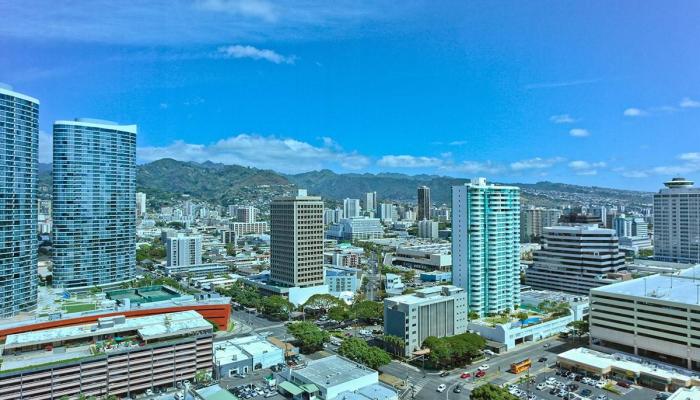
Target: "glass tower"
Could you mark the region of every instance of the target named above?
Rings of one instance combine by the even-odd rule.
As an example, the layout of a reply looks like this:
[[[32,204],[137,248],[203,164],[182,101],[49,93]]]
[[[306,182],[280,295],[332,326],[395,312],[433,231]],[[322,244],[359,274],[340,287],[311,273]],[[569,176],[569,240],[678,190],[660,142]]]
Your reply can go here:
[[[54,123],[53,140],[54,161],[53,170],[53,286],[69,289],[116,283],[132,279],[135,271],[135,143],[137,129],[135,125],[122,126],[108,121],[85,119],[78,119],[74,121],[58,121]]]
[[[38,121],[39,101],[35,99],[13,91],[6,87],[0,85],[0,318],[9,318],[21,312],[35,310],[37,303],[37,181],[38,157]]]
[[[452,225],[452,254],[453,258],[452,279],[454,285],[465,289],[470,310],[482,316],[492,315],[505,310],[514,310],[520,303],[520,196],[518,187],[487,184],[485,178],[478,178],[465,185],[452,187],[453,220]]]

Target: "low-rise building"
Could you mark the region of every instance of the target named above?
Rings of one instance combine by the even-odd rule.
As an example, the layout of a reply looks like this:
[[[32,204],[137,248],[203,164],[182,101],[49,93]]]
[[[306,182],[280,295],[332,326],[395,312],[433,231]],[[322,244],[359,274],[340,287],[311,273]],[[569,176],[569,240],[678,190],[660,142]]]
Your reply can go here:
[[[97,323],[34,331],[7,336],[2,352],[3,363],[0,367],[0,398],[41,399],[57,399],[64,396],[71,397],[81,394],[88,396],[130,396],[155,387],[171,387],[184,380],[192,380],[198,371],[210,371],[212,367],[212,325],[195,311],[180,312],[132,318],[117,316],[101,318]]]
[[[469,330],[479,334],[485,339],[504,344],[508,351],[513,349],[518,345],[525,343],[533,342],[557,335],[569,329],[567,325],[574,320],[573,313],[568,315],[556,317],[547,315],[535,316],[531,316],[522,321],[512,318],[502,322],[487,318],[470,321],[468,325]]]
[[[398,296],[402,294],[405,289],[405,284],[403,283],[401,275],[390,273],[385,274],[385,292],[390,296]]]
[[[419,276],[421,281],[426,282],[440,282],[438,283],[450,282],[452,278],[451,272],[437,271],[431,271],[429,272],[421,272]]]
[[[674,365],[696,371],[700,371],[700,265],[680,271],[676,274],[648,276],[591,290],[590,334],[591,348],[598,349],[620,351]]]
[[[566,303],[570,308],[573,313],[574,320],[583,320],[589,314],[590,308],[590,304],[588,296],[568,294],[568,293],[545,290],[526,290],[521,292],[521,307],[532,309],[542,312],[541,308],[545,302],[551,305],[562,303]]]
[[[452,265],[451,244],[445,243],[443,244],[434,244],[407,246],[398,246],[396,249],[396,254],[393,260],[395,264],[399,264],[406,267],[429,271],[434,270],[441,270],[445,271],[450,269]]]
[[[244,336],[246,337],[235,338],[220,342],[216,342],[214,349],[214,361],[217,377],[228,377],[238,374],[246,374],[250,372],[284,363],[285,359],[283,349],[276,346],[260,336]]]
[[[467,331],[467,293],[461,288],[450,285],[419,289],[414,293],[384,299],[384,334],[396,336],[405,340],[404,350],[406,357],[421,348],[423,341],[429,336],[443,337],[457,335]]]
[[[261,221],[257,222],[233,222],[229,224],[229,231],[234,232],[236,236],[240,236],[250,234],[262,234],[269,231],[269,226],[268,222]]]
[[[380,219],[376,218],[360,217],[348,218],[341,219],[337,224],[332,224],[326,232],[326,237],[331,239],[352,241],[357,240],[361,240],[381,238],[384,236],[384,229],[381,224]]]
[[[170,266],[164,266],[163,269],[168,276],[182,275],[196,277],[205,277],[210,274],[215,275],[227,274],[231,268],[227,265],[215,263],[207,263],[205,264],[186,265]]]

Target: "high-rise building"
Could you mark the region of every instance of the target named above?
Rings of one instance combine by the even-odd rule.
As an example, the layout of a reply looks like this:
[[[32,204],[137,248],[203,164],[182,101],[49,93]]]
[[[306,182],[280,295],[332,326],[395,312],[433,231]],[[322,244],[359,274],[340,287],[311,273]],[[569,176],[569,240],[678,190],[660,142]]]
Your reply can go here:
[[[365,210],[369,213],[374,213],[376,210],[378,204],[377,201],[377,193],[375,192],[367,192],[366,195],[365,206]]]
[[[141,192],[137,192],[136,195],[136,210],[137,216],[141,217],[145,216],[146,212],[146,202],[147,198],[146,194]]]
[[[390,222],[398,220],[398,213],[395,205],[390,203],[381,203],[378,208],[379,212],[379,217],[382,222]]]
[[[430,220],[423,220],[418,222],[418,237],[423,238],[433,239],[437,239],[438,237],[439,226],[438,222]]]
[[[454,285],[464,288],[467,293],[469,309],[483,316],[497,313],[507,309],[512,310],[520,304],[520,222],[520,192],[518,187],[488,184],[484,178],[478,178],[465,185],[452,187],[452,255],[453,259],[452,280]]]
[[[2,170],[0,174],[0,249],[0,318],[8,318],[22,312],[34,310],[37,305],[37,219],[38,127],[39,100],[14,91],[4,86],[0,86],[0,163]]]
[[[523,243],[536,242],[540,240],[543,232],[543,228],[558,225],[559,218],[561,217],[561,211],[558,209],[549,209],[534,207],[521,210],[520,219],[520,228],[521,242]]]
[[[237,221],[247,223],[252,223],[256,221],[257,213],[258,210],[254,207],[250,206],[245,206],[243,207],[238,207],[236,211]]]
[[[700,188],[693,187],[693,182],[682,178],[675,178],[665,183],[666,188],[659,191],[654,197],[653,223],[654,227],[654,258],[660,261],[665,261],[685,263],[693,263],[700,262]]]
[[[186,235],[181,233],[171,237],[168,237],[166,241],[166,246],[167,266],[185,266],[202,264],[202,235]]]
[[[545,228],[544,232],[542,249],[533,252],[534,261],[532,266],[526,270],[526,284],[537,289],[553,290],[577,294],[588,295],[590,289],[612,283],[614,279],[608,279],[608,274],[616,273],[624,269],[624,255],[619,248],[619,240],[614,230],[599,228],[595,225],[583,225],[581,226],[564,226]]]
[[[53,268],[53,282],[55,287],[73,288],[109,284],[133,279],[135,270],[135,215],[136,211],[135,182],[135,147],[137,129],[135,125],[121,125],[106,121],[86,119],[78,119],[73,121],[55,121],[53,135]]]
[[[430,189],[426,186],[420,186],[417,190],[417,204],[418,208],[416,220],[420,221],[424,219],[431,219],[431,207],[432,205],[431,200]]]
[[[324,205],[321,197],[308,196],[305,190],[299,190],[298,196],[277,198],[272,201],[270,210],[271,222],[271,239],[270,276],[272,283],[290,287],[303,287],[323,285],[324,281],[323,270],[323,244],[324,236],[323,213]]]
[[[360,217],[361,213],[360,199],[355,199],[345,198],[343,204],[344,218],[351,218]]]

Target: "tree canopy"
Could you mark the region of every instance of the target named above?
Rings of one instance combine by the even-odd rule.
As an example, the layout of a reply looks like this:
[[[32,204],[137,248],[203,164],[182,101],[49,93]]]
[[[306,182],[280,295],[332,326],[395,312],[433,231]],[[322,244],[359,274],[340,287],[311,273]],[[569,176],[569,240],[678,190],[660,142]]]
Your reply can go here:
[[[369,322],[375,322],[383,318],[383,304],[369,300],[364,300],[357,303],[353,304],[350,311],[356,319],[357,319]]]
[[[473,359],[481,354],[481,350],[485,347],[486,343],[485,339],[478,335],[470,333],[465,333],[450,337],[439,338],[432,336],[427,337],[422,345],[430,349],[430,353],[429,360],[434,366],[439,368],[451,366],[460,366],[469,363]]]
[[[328,294],[314,294],[304,303],[303,308],[309,308],[319,310],[326,312],[333,307],[342,307],[346,305],[338,298],[332,295]]]
[[[300,348],[303,353],[310,353],[322,349],[324,344],[330,340],[330,334],[314,324],[310,322],[299,322],[288,325],[288,332],[292,334],[296,338],[299,343]]]
[[[501,388],[495,385],[489,383],[478,387],[471,391],[470,398],[472,400],[518,400],[518,397],[511,394],[505,388]]]
[[[375,346],[371,346],[364,340],[357,338],[348,338],[341,344],[338,350],[339,354],[352,360],[358,362],[376,370],[383,365],[389,364],[391,362],[391,358],[387,352]]]
[[[283,319],[287,319],[290,313],[294,310],[294,306],[289,300],[284,297],[277,295],[271,295],[273,296],[264,297],[262,298],[261,305],[263,313],[272,317]]]

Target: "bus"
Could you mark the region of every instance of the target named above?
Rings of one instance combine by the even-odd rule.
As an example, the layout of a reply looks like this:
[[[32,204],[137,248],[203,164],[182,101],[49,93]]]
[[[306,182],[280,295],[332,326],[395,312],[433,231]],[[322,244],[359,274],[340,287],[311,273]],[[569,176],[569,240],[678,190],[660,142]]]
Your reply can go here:
[[[518,374],[531,368],[532,364],[530,359],[529,358],[519,362],[511,364],[510,372],[515,373],[513,374]]]

